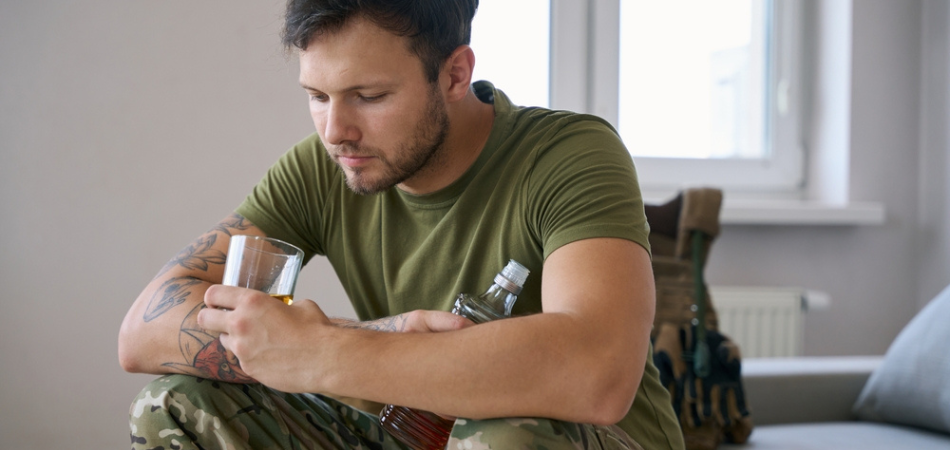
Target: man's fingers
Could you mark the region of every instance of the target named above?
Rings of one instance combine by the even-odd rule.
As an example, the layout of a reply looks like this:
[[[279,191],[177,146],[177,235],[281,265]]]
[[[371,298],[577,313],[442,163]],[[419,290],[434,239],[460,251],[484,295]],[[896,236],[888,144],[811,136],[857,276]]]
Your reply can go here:
[[[205,308],[199,311],[197,319],[199,326],[207,330],[215,332],[227,332],[226,326],[227,320],[226,315],[229,311],[213,308]]]
[[[218,338],[221,344],[224,349],[229,350],[231,350],[230,345],[230,340],[231,338],[229,334],[225,333],[221,333]]]
[[[438,332],[458,330],[475,324],[470,320],[465,318],[448,312],[438,311],[426,311],[423,317],[425,322],[425,326],[429,331]]]
[[[210,308],[233,310],[237,305],[239,297],[247,289],[243,288],[221,285],[212,285],[205,291],[204,302]]]

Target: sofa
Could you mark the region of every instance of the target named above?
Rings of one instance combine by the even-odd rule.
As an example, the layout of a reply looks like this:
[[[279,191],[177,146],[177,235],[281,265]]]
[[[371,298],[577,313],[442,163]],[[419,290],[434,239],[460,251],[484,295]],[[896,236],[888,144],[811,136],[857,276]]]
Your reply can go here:
[[[900,333],[883,356],[859,357],[811,357],[746,359],[742,364],[743,389],[756,425],[746,444],[724,444],[719,447],[724,450],[833,449],[907,449],[920,450],[937,449],[950,450],[950,346],[950,285],[919,312]]]

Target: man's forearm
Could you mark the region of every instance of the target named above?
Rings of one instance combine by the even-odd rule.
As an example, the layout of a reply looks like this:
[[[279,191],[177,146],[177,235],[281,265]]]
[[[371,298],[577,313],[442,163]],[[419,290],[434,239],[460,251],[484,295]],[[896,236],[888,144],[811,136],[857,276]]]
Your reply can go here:
[[[173,360],[164,362],[160,366],[172,373],[182,373],[222,381],[238,383],[247,383],[256,381],[244,373],[236,357],[222,346],[219,337],[219,333],[212,333],[199,326],[197,322],[198,312],[206,307],[203,302],[192,308],[180,325],[178,337],[182,359],[178,361]]]
[[[203,296],[213,280],[220,280],[226,258],[227,244],[231,235],[249,231],[252,225],[239,215],[234,214],[188,245],[165,265],[143,291],[130,309],[121,327],[119,339],[120,362],[127,371],[150,373],[181,373],[230,382],[250,382],[254,381],[242,371],[236,358],[222,347],[217,333],[210,332],[197,325],[197,313],[204,308]]]
[[[479,325],[456,332],[383,334],[341,330],[341,334],[327,339],[327,361],[339,362],[328,369],[333,372],[315,377],[335,384],[324,386],[329,392],[386,403],[396,403],[449,415],[476,418],[511,416],[533,416],[594,423],[600,413],[589,406],[603,396],[621,397],[633,394],[625,386],[633,385],[634,393],[645,362],[640,351],[618,356],[609,344],[594,344],[600,337],[577,324],[575,319],[565,314],[540,314]]]
[[[360,321],[344,318],[332,318],[331,322],[339,327],[361,329],[386,332],[402,332],[407,331],[407,324],[408,320],[406,314],[401,314],[394,316],[386,317],[374,320],[364,321]]]
[[[120,336],[120,356],[124,368],[129,371],[159,374],[168,373],[179,373],[230,382],[254,382],[241,369],[236,358],[221,346],[218,333],[210,332],[197,325],[197,313],[205,307],[203,300],[204,293],[211,283],[191,277],[175,276],[163,281],[157,279],[152,282],[159,285],[152,292],[146,310],[136,319],[134,309],[130,312]]]
[[[386,334],[326,327],[313,340],[324,344],[325,354],[316,353],[315,360],[330,362],[311,380],[325,380],[327,391],[341,395],[420,408],[442,414],[479,419],[493,417],[545,417],[576,422],[613,424],[626,414],[635,397],[648,356],[649,332],[654,316],[655,301],[649,255],[643,247],[629,241],[617,239],[587,239],[568,244],[553,252],[546,260],[542,277],[543,313],[485,323],[455,332]]]

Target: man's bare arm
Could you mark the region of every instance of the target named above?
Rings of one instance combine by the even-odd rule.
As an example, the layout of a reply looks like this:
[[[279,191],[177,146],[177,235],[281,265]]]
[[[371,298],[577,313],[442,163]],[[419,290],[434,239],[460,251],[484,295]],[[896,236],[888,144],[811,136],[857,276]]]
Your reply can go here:
[[[344,328],[358,329],[385,332],[439,332],[457,330],[473,325],[473,322],[460,316],[442,311],[428,311],[418,310],[373,320],[363,321],[358,321],[342,318],[330,318],[331,323]]]
[[[288,392],[321,392],[419,408],[446,415],[475,418],[506,417],[546,417],[583,423],[612,424],[624,417],[635,396],[646,361],[655,304],[655,295],[648,252],[633,242],[615,239],[588,239],[563,246],[546,259],[542,281],[543,313],[482,324],[452,332],[386,333],[343,327],[327,318],[315,304],[305,299],[295,303],[293,312],[272,303],[264,294],[215,285],[205,298],[210,305],[228,310],[204,309],[198,317],[202,325],[222,332],[222,345],[238,354],[247,373],[269,386]],[[434,310],[411,314],[434,315]]]
[[[264,235],[262,231],[239,214],[232,214],[187,246],[168,262],[145,288],[133,304],[122,323],[119,338],[119,356],[121,367],[130,372],[159,373],[181,373],[232,382],[249,382],[253,380],[242,371],[233,355],[222,347],[217,333],[209,332],[197,324],[197,313],[205,307],[203,299],[208,286],[221,282],[229,238],[236,234]]]
[[[331,322],[336,325],[346,328],[365,329],[376,331],[391,332],[402,332],[407,331],[407,314],[400,314],[395,316],[386,317],[379,319],[367,321],[359,321],[343,318],[332,318]]]

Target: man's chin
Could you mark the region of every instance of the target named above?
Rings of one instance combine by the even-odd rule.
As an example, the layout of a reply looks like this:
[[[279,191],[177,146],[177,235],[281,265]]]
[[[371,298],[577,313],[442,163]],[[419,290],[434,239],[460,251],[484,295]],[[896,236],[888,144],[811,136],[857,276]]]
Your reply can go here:
[[[346,179],[346,183],[348,188],[355,193],[361,195],[373,195],[389,189],[390,186],[377,183],[373,183],[363,177],[347,174]]]
[[[355,170],[341,165],[347,187],[355,193],[362,195],[370,195],[377,194],[390,189],[412,177],[394,171],[359,169]]]

